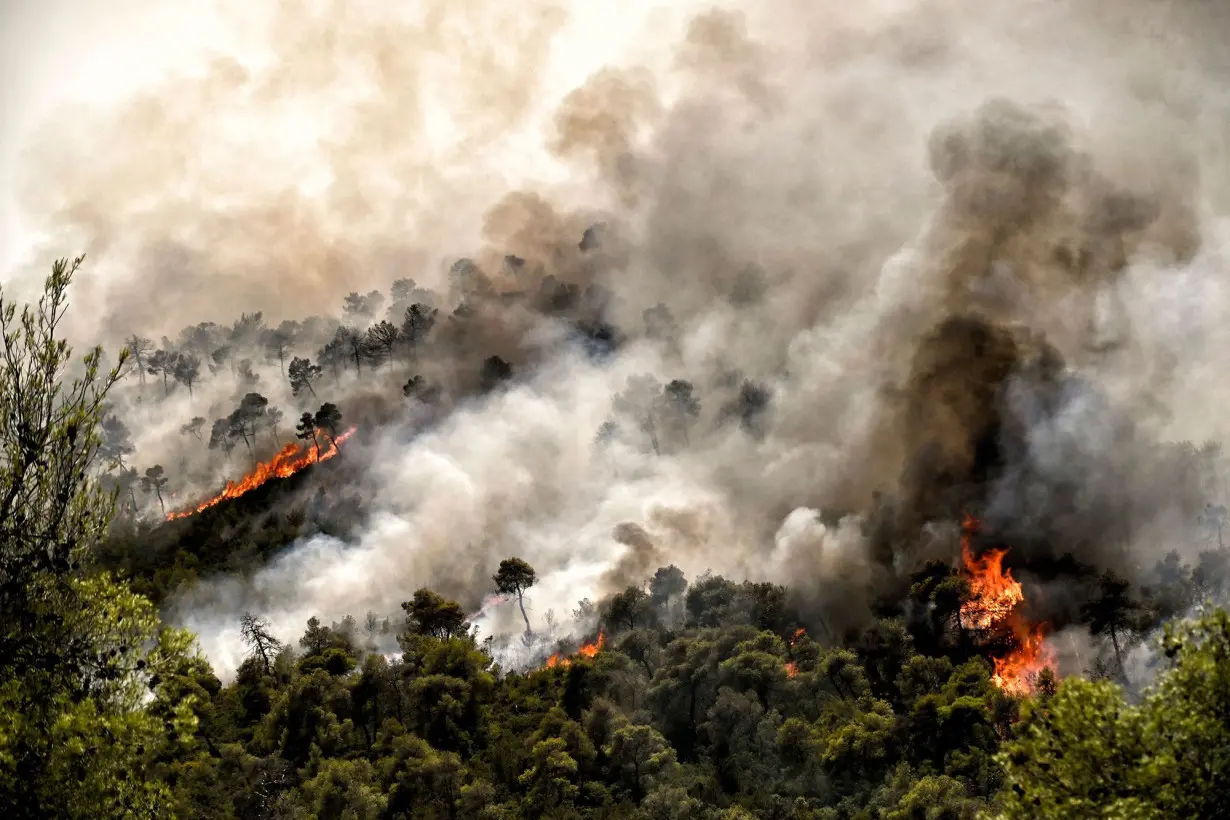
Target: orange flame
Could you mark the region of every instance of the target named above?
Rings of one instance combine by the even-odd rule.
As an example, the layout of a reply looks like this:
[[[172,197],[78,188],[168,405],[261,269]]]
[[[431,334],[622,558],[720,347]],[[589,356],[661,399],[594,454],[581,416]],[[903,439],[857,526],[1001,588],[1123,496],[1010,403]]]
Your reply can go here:
[[[797,664],[793,661],[789,661],[784,664],[784,668],[788,678],[795,678],[799,672]],[[789,648],[793,648],[806,634],[805,628],[799,628],[793,634],[788,643]]]
[[[327,450],[321,453],[316,443],[305,449],[294,443],[288,444],[268,462],[259,462],[252,471],[237,482],[230,480],[222,492],[192,508],[167,514],[167,520],[181,519],[201,512],[226,500],[236,498],[258,487],[275,478],[286,478],[308,466],[335,457],[338,452],[338,446],[352,435],[357,429],[353,427],[331,441]]]
[[[968,629],[985,631],[1005,621],[1020,603],[1024,601],[1022,587],[1012,576],[1010,571],[1003,570],[1002,562],[1008,550],[990,550],[978,559],[974,557],[972,549],[972,536],[980,527],[980,522],[967,515],[962,523],[962,560],[969,577],[970,597],[961,607],[960,614],[961,624]]]
[[[594,643],[582,645],[576,654],[588,658],[594,658],[605,645],[605,637],[604,632],[600,631],[598,638]]]
[[[1032,691],[1034,678],[1044,667],[1053,666],[1053,657],[1045,644],[1046,624],[1030,625],[1018,608],[1025,601],[1022,587],[1002,565],[1007,549],[990,550],[977,559],[973,554],[972,537],[980,528],[980,522],[967,514],[962,522],[961,548],[963,565],[970,583],[970,597],[961,606],[959,616],[961,624],[967,629],[985,633],[1009,634],[1013,647],[1007,655],[993,659],[995,670],[992,681],[1007,693],[1022,695]]]
[[[605,644],[605,634],[601,630],[598,637],[594,643],[584,644],[574,653],[572,657],[594,658],[603,648]],[[554,668],[559,667],[566,668],[571,665],[571,658],[567,656],[563,656],[559,654],[554,654],[547,659],[546,664],[546,668]]]
[[[1034,691],[1036,676],[1045,668],[1054,667],[1054,658],[1049,648],[1045,644],[1046,624],[1032,626],[1017,617],[1013,623],[1015,649],[1005,657],[993,659],[995,670],[992,680],[999,687],[1010,694],[1025,695]]]

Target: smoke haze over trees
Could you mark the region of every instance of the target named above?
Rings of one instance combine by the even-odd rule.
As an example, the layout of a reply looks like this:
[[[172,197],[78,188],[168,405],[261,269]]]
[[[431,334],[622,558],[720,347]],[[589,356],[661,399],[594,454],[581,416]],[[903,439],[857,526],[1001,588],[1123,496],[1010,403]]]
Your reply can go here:
[[[984,667],[1004,654],[960,623],[962,553],[1001,550],[1062,677],[1087,676],[1113,688],[1037,687],[1056,706],[1020,718],[1061,736],[1080,709],[1131,728],[1166,709],[1141,693],[1163,665],[1152,650],[1164,624],[1228,594],[1225,372],[1230,366],[1229,259],[1224,46],[1230,15],[1211,4],[1155,1],[771,3],[680,4],[627,30],[628,47],[577,74],[567,69],[599,12],[551,0],[514,5],[426,3],[404,13],[298,1],[254,6],[255,53],[220,54],[196,75],[166,78],[129,100],[86,107],[31,148],[28,208],[49,240],[88,251],[66,322],[73,338],[101,343],[120,369],[97,414],[96,476],[118,501],[93,559],[156,603],[167,622],[196,634],[212,672],[194,676],[221,728],[200,730],[205,758],[254,778],[250,793],[323,807],[339,789],[372,817],[417,804],[505,803],[545,814],[620,804],[657,816],[687,816],[689,801],[766,816],[906,816],[933,795],[960,817],[1038,772],[996,757],[1017,716]],[[333,457],[176,519],[290,451]],[[886,757],[893,731],[942,733],[975,698],[972,735]],[[606,653],[533,672],[601,635]],[[1045,759],[1053,747],[1022,733],[1006,746]],[[447,696],[457,711],[435,713],[424,704]],[[1078,797],[1046,792],[1054,812]],[[824,689],[833,710],[802,704]],[[433,775],[397,780],[407,766]]]

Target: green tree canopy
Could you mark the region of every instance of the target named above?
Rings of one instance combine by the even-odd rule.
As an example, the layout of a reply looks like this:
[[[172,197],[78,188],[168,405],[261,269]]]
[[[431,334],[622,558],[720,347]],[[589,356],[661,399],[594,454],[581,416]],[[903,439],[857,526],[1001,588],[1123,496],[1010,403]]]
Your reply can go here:
[[[114,507],[114,496],[103,492],[95,479],[105,396],[118,379],[128,353],[122,352],[115,370],[101,372],[102,351],[96,348],[77,360],[61,334],[71,280],[83,260],[56,261],[37,306],[24,308],[20,315],[0,290],[0,644],[0,794],[5,795],[10,817],[154,817],[170,813],[169,787],[149,774],[156,750],[166,739],[186,736],[196,727],[191,698],[182,699],[162,720],[145,707],[147,694],[158,700],[172,671],[185,661],[192,643],[189,634],[161,627],[153,604],[102,574],[86,575],[92,549],[105,531]]]

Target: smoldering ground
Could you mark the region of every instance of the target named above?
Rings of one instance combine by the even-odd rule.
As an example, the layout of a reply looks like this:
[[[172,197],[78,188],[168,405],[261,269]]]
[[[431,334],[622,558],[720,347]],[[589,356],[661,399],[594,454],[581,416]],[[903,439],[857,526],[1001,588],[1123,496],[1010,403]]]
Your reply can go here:
[[[529,601],[534,622],[643,578],[657,563],[791,583],[836,630],[859,624],[918,560],[956,555],[955,537],[935,536],[965,508],[980,512],[1022,565],[1069,551],[1088,564],[1141,575],[1169,548],[1186,545],[1188,525],[1205,492],[1170,442],[1224,439],[1214,380],[1225,346],[1224,230],[1224,21],[1209,4],[1147,2],[728,3],[697,10],[676,30],[652,20],[613,65],[564,81],[546,69],[590,11],[547,1],[524,6],[428,4],[420,19],[395,21],[372,9],[344,14],[342,4],[278,3],[261,60],[222,56],[200,76],[149,89],[124,107],[81,114],[86,130],[49,136],[34,152],[28,208],[44,216],[50,237],[93,252],[97,269],[83,289],[98,336],[172,333],[182,324],[261,309],[274,319],[322,311],[345,295],[407,276],[444,294],[452,261],[470,256],[494,296],[448,292],[446,311],[464,297],[480,304],[479,335],[420,365],[453,384],[447,414],[416,436],[406,435],[400,370],[341,382],[339,404],[367,407],[376,424],[363,488],[369,512],[352,543],[313,537],[247,578],[206,579],[173,608],[224,672],[234,663],[239,612],[261,610],[290,638],[310,615],[391,613],[423,584],[479,606],[499,558],[520,554],[543,576]],[[585,356],[559,321],[526,301],[504,306],[498,293],[536,292],[547,279],[610,293],[588,319],[618,328],[623,343],[605,360]],[[685,431],[646,431],[634,410],[646,377],[691,381],[701,406]],[[515,365],[514,382],[486,397],[468,397],[479,361],[493,354]],[[162,459],[184,440],[152,429],[139,443]],[[516,614],[495,606],[485,629],[514,632]],[[606,222],[604,241],[586,248],[585,227]],[[659,302],[669,308],[669,328],[645,318]],[[201,390],[224,407],[232,386]],[[616,432],[600,447],[594,433],[609,419]],[[198,414],[194,397],[175,413]]]

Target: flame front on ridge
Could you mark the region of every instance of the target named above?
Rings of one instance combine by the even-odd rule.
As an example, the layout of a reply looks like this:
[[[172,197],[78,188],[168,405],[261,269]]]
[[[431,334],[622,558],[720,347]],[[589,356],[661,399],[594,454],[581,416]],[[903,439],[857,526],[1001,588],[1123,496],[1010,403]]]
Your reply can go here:
[[[286,478],[310,465],[331,459],[337,455],[339,446],[355,432],[356,428],[352,427],[329,442],[328,450],[321,453],[315,443],[305,449],[294,443],[288,444],[269,461],[258,463],[251,472],[238,481],[229,481],[221,493],[200,503],[196,507],[166,514],[167,520],[182,519],[201,512],[226,500],[236,498],[258,487],[275,478]]]

